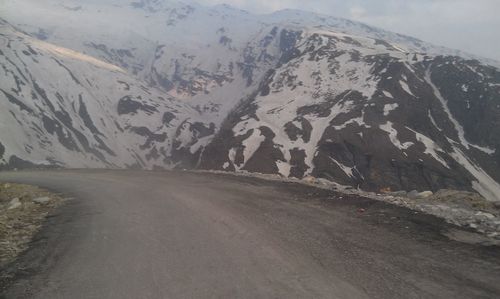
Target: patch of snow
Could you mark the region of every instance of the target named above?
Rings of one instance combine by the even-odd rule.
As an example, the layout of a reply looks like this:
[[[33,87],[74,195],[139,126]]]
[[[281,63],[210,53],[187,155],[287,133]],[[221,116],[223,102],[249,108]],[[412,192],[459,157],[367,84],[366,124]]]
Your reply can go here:
[[[203,148],[210,143],[210,142],[213,138],[213,136],[211,135],[200,138],[199,138],[197,142],[189,148],[190,153],[193,154],[197,152],[200,148]]]
[[[465,136],[465,132],[463,128],[460,124],[455,118],[452,114],[447,104],[447,100],[443,97],[437,86],[433,83],[431,78],[431,74],[429,70],[427,70],[425,78],[426,82],[430,85],[436,97],[438,98],[442,105],[444,110],[448,116],[449,120],[451,121],[454,126],[461,144],[467,149],[470,149],[471,146],[488,154],[494,154],[496,150],[489,148],[476,145],[470,143],[466,140]]]
[[[276,166],[278,167],[278,171],[281,175],[285,177],[289,177],[290,175],[291,166],[288,162],[284,162],[279,160],[276,161]]]
[[[353,168],[349,167],[348,167],[334,159],[335,158],[329,157],[329,159],[333,162],[349,177],[354,177],[353,172]]]
[[[473,181],[472,187],[486,199],[490,201],[500,201],[500,184],[488,175],[484,170],[470,160],[457,146],[453,146],[454,152],[450,154],[453,158],[467,170],[471,175],[475,177],[477,181]]]
[[[388,104],[384,105],[384,116],[388,116],[390,112],[391,111],[395,110],[399,105],[396,103],[392,103],[394,104]]]
[[[412,142],[406,142],[402,144],[397,137],[398,133],[396,129],[393,127],[393,123],[389,121],[386,122],[386,123],[379,126],[380,129],[388,133],[389,133],[389,137],[391,141],[397,148],[401,150],[405,150],[414,145],[414,143]]]
[[[444,166],[447,168],[449,168],[448,164],[446,162],[437,152],[438,151],[444,153],[446,152],[433,141],[433,140],[426,136],[418,132],[411,129],[411,128],[405,127],[416,134],[416,140],[420,142],[425,145],[426,149],[423,153],[430,155]]]
[[[243,167],[253,155],[257,150],[265,139],[265,136],[261,134],[261,133],[260,129],[255,129],[252,134],[251,136],[250,136],[241,143],[244,147],[243,155],[244,159],[243,165],[240,167]]]
[[[394,99],[392,98],[394,98],[392,94],[389,92],[384,90],[383,93],[386,97]]]
[[[403,53],[406,53],[407,51],[403,49],[400,45],[392,44],[391,44],[395,49]]]
[[[430,119],[432,124],[440,131],[442,131],[442,130],[437,124],[430,110],[428,110],[428,114],[429,118]]]
[[[411,92],[410,88],[406,82],[401,80],[399,82],[404,91],[410,95],[416,98],[416,96]]]

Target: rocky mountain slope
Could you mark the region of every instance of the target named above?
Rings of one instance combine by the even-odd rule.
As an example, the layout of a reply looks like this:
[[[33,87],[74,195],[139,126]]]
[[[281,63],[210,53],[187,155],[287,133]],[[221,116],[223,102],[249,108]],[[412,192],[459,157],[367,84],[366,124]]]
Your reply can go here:
[[[473,181],[473,187],[493,199],[500,190],[496,182],[500,177],[498,146],[499,100],[499,73],[497,69],[481,65],[477,62],[450,56],[422,56],[418,54],[408,55],[371,39],[341,34],[301,33],[292,47],[294,55],[285,61],[279,68],[271,70],[255,94],[240,104],[227,119],[218,135],[206,150],[201,163],[201,167],[254,171],[300,177],[309,175],[331,179],[366,189],[376,190],[382,186],[393,189],[420,189],[424,186],[432,191],[443,186],[459,189]]]
[[[451,188],[477,191],[490,200],[500,200],[500,73],[494,62],[346,20],[297,11],[282,11],[269,15],[254,15],[226,6],[206,7],[178,2],[148,0],[126,3],[119,1],[27,1],[7,3],[2,14],[0,63],[5,74],[1,80],[0,136],[2,163],[11,166],[25,163],[50,164],[73,167],[132,167],[197,168],[282,174],[286,177],[321,177],[369,190],[430,189]]]

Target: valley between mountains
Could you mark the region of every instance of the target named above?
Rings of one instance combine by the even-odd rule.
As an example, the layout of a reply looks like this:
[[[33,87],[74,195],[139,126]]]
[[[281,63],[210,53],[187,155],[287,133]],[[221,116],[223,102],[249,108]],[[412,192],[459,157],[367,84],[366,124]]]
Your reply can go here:
[[[30,167],[179,169],[200,169],[263,173],[299,178],[312,177],[326,179],[365,190],[426,190],[453,189],[477,192],[490,201],[500,201],[500,63],[347,20],[294,10],[287,10],[265,15],[256,15],[224,5],[210,7],[173,1],[143,0],[134,2],[116,1],[29,1],[7,1],[0,10],[0,163],[2,169]]]

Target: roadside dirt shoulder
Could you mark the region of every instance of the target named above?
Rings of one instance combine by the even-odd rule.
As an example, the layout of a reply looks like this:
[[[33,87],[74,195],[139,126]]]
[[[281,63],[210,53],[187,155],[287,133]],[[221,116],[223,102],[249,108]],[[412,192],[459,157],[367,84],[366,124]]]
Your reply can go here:
[[[29,247],[29,244],[33,237],[40,229],[46,217],[60,205],[64,201],[61,196],[35,186],[19,184],[4,183],[0,183],[0,270],[16,259],[16,257]]]

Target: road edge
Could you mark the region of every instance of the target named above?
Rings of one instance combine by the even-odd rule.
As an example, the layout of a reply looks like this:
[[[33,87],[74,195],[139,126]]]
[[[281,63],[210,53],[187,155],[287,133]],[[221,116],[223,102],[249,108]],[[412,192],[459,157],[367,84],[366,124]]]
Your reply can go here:
[[[0,270],[0,299],[15,298],[30,298],[46,281],[43,277],[44,273],[48,273],[58,259],[67,251],[68,247],[71,243],[71,234],[67,232],[71,231],[71,224],[79,216],[81,208],[81,204],[75,199],[66,200],[46,217],[40,229],[33,237],[29,243],[28,248],[19,255],[15,260],[8,264]],[[40,275],[42,279],[32,279],[32,277]],[[42,187],[51,192],[56,192],[50,188]]]

